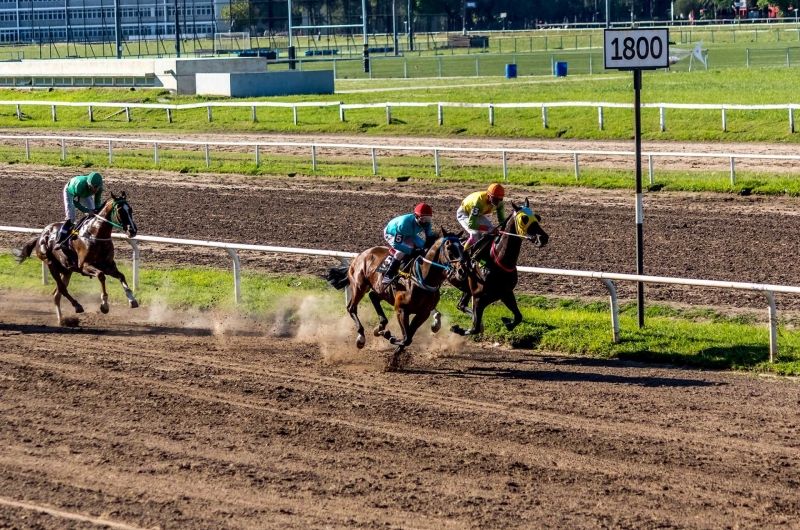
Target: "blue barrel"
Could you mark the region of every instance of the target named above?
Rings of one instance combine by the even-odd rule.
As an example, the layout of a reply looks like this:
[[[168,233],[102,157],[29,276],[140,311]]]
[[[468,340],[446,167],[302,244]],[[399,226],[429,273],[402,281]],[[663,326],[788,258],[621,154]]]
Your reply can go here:
[[[517,65],[515,64],[506,64],[505,67],[505,77],[510,79],[511,78],[516,78],[517,76]]]
[[[555,67],[555,73],[556,77],[565,77],[567,76],[568,64],[567,62],[556,62]]]

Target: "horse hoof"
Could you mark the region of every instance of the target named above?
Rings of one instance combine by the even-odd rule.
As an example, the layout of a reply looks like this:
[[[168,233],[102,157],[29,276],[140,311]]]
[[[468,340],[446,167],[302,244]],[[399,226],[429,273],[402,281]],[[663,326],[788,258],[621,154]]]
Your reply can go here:
[[[106,303],[100,305],[100,309],[101,313],[106,314],[109,312],[109,305]]]
[[[364,335],[359,335],[357,339],[356,344],[358,349],[362,349],[365,345],[366,340]]]
[[[78,304],[74,306],[75,312],[79,314],[84,312],[84,311],[83,307],[79,304]]]
[[[130,308],[137,308],[139,307],[139,303],[135,300],[130,300],[129,303]]]
[[[431,326],[431,330],[433,333],[437,333],[440,331],[441,327],[441,319],[439,314],[437,314],[434,318],[434,320]]]
[[[463,329],[460,326],[456,325],[452,325],[450,329],[451,332],[462,336],[465,334]]]
[[[378,326],[373,329],[373,335],[376,337],[380,337],[382,336],[384,331],[381,327],[382,326]]]

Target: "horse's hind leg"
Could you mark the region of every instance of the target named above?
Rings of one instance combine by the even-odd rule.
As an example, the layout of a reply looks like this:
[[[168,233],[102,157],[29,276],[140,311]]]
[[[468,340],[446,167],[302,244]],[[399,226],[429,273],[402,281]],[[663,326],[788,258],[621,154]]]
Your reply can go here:
[[[354,321],[357,327],[357,332],[358,334],[356,344],[359,349],[364,347],[366,340],[364,333],[364,328],[358,316],[357,311],[358,305],[365,294],[363,290],[354,286],[352,281],[347,287],[350,291],[350,296],[347,305],[347,309],[348,313]]]
[[[381,298],[373,291],[369,291],[369,298],[379,318],[379,325],[373,329],[373,333],[375,337],[383,336],[388,323],[388,319],[381,305]]]
[[[503,317],[502,320],[507,330],[510,331],[519,325],[522,321],[523,317],[518,307],[513,291],[509,291],[502,296],[501,300],[508,309],[513,313],[514,317],[513,321],[507,317]]]
[[[472,316],[473,312],[467,304],[469,303],[472,294],[468,291],[462,293],[462,295],[458,303],[457,308],[461,311],[468,315]]]
[[[132,291],[128,285],[125,276],[117,269],[116,263],[112,263],[109,269],[106,273],[107,275],[119,280],[122,286],[129,301],[130,308],[136,308],[139,306],[138,302],[135,298]],[[103,284],[103,289],[105,293],[104,283],[101,281]]]
[[[83,307],[68,293],[67,289],[71,276],[71,272],[66,271],[62,273],[55,264],[49,264],[48,269],[56,284],[56,288],[54,292],[54,302],[56,309],[59,325],[63,325],[63,319],[60,307],[60,303],[62,296],[67,298],[74,308],[76,313],[83,313],[84,311]]]

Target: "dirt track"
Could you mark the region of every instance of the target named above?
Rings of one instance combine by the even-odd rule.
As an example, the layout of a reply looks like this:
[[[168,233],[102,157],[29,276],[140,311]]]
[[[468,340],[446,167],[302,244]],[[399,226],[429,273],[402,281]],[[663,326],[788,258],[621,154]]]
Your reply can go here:
[[[390,181],[287,178],[253,178],[207,175],[198,176],[112,171],[106,172],[109,190],[128,190],[141,234],[354,251],[382,243],[381,230],[390,217],[408,211],[422,198],[432,203],[437,222],[455,230],[454,212],[460,202],[475,186]],[[800,253],[796,241],[800,232],[799,199],[786,197],[769,198],[662,192],[645,194],[645,273],[656,275],[796,285],[800,276]],[[631,191],[514,187],[509,192],[509,199],[531,198],[533,209],[543,215],[543,226],[551,236],[550,245],[539,252],[528,246],[520,260],[523,265],[635,273],[634,207]],[[0,168],[4,191],[0,196],[0,224],[19,226],[40,226],[61,218],[61,186],[75,170],[13,166]],[[738,306],[763,310],[766,303],[760,294],[654,285],[646,287],[648,299],[693,304]],[[522,276],[521,291],[570,296],[606,296],[605,288],[599,281]],[[243,253],[244,267],[272,271],[319,274],[334,261]],[[225,252],[143,245],[143,261],[197,263],[231,266]],[[779,309],[800,309],[800,297],[779,297]],[[0,245],[18,245],[25,237],[0,234]],[[621,297],[633,297],[633,285],[619,284]]]
[[[0,295],[0,528],[92,528],[91,524],[63,518],[73,514],[137,528],[512,528],[739,528],[794,527],[800,514],[800,455],[796,412],[800,389],[795,381],[558,357],[499,349],[457,345],[434,354],[419,353],[408,373],[382,373],[379,351],[368,351],[358,358],[344,358],[312,341],[276,337],[271,324],[250,321],[240,326],[205,315],[164,317],[143,307],[134,311],[114,305],[111,315],[83,315],[84,329],[52,328],[52,308],[45,300],[32,302]],[[61,515],[41,515],[34,507],[56,508]]]

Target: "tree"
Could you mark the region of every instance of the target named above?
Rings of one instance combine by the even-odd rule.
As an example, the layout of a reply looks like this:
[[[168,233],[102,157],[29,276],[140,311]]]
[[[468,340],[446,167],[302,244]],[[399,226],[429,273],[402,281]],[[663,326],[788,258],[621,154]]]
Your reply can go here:
[[[220,12],[221,19],[230,23],[231,26],[230,31],[242,31],[251,28],[251,18],[257,18],[257,14],[252,11],[256,8],[250,6],[250,2],[246,1],[239,1],[223,6]]]

